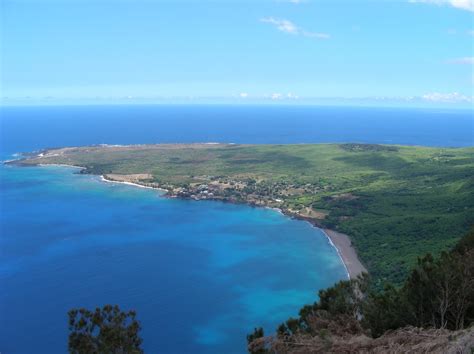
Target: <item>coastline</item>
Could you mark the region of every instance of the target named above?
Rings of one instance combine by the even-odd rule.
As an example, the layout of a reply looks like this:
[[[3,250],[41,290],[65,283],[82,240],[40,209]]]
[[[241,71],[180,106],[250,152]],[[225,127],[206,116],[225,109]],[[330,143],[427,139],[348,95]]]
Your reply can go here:
[[[356,251],[352,244],[349,236],[345,234],[329,229],[323,227],[319,225],[312,219],[285,211],[279,208],[269,207],[264,207],[277,212],[284,216],[299,220],[308,222],[313,227],[323,232],[323,234],[327,237],[328,241],[336,251],[343,264],[349,279],[356,279],[361,273],[369,273],[359,259]]]
[[[368,272],[361,262],[354,247],[353,247],[349,236],[333,230],[327,229],[318,224],[315,219],[299,215],[287,210],[276,207],[261,205],[257,205],[253,203],[244,202],[244,204],[255,207],[262,207],[271,209],[285,216],[296,219],[309,222],[314,227],[322,231],[324,235],[328,238],[329,243],[335,248],[344,266],[349,279],[355,279],[360,274],[364,272]],[[140,188],[153,189],[162,192],[162,196],[173,198],[192,199],[178,195],[173,195],[171,190],[155,186],[151,186],[142,184],[138,181],[134,182],[126,181],[120,181],[109,178],[105,175],[99,175],[101,182],[123,184]],[[57,166],[77,168],[85,171],[85,167],[65,164],[36,164],[39,166]],[[224,202],[234,202],[215,198],[205,198],[208,200],[212,200]],[[15,160],[11,160],[7,162],[10,163],[15,162]],[[191,198],[195,200],[201,200],[198,198]]]
[[[329,242],[335,249],[345,269],[349,279],[356,279],[358,275],[368,271],[361,262],[354,247],[353,247],[349,236],[331,229],[324,228],[317,224],[314,219],[300,216],[282,209],[268,206],[262,206],[265,208],[273,210],[287,217],[309,222],[314,227],[322,231],[327,238]],[[169,190],[162,188],[145,185],[138,183],[108,179],[106,175],[101,175],[101,180],[108,183],[117,183],[124,184],[141,188],[153,189],[164,192],[163,196],[176,198],[178,196],[171,195]],[[249,203],[245,204],[255,207],[259,207],[260,206]],[[220,198],[214,200],[224,202]],[[182,199],[189,199],[184,197],[179,197]],[[213,200],[211,198],[207,200]]]
[[[107,176],[105,175],[100,175],[101,182],[102,181],[108,183],[110,183],[123,184],[141,188],[148,189],[152,189],[163,192],[168,192],[168,190],[162,188],[149,186],[143,185],[142,184],[125,181],[119,181],[107,178]]]
[[[323,231],[337,251],[345,267],[347,272],[350,279],[356,279],[358,275],[364,273],[368,273],[367,269],[364,266],[359,259],[356,251],[352,244],[349,236],[345,234],[333,230],[327,229],[320,229]]]
[[[85,168],[85,167],[73,165],[63,164],[39,164],[37,165],[43,167],[54,166],[61,167],[76,168],[82,170],[86,169]],[[12,161],[14,161],[13,159]]]

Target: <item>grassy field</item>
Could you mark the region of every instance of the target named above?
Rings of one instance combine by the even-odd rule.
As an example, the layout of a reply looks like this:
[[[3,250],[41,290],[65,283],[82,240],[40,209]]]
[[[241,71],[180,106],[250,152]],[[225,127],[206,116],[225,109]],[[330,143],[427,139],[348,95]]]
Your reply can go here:
[[[72,164],[85,167],[84,173],[125,175],[133,182],[135,177],[139,183],[163,187],[169,190],[171,195],[203,199],[217,199],[278,207],[291,214],[312,218],[319,225],[346,233],[351,237],[361,259],[374,277],[380,281],[387,280],[398,283],[404,278],[419,256],[428,252],[436,253],[449,248],[474,224],[474,148],[457,149],[357,144],[280,145],[219,145],[198,144],[194,145],[145,145],[120,147],[104,146],[47,150],[41,157],[31,156],[21,164],[56,163]]]

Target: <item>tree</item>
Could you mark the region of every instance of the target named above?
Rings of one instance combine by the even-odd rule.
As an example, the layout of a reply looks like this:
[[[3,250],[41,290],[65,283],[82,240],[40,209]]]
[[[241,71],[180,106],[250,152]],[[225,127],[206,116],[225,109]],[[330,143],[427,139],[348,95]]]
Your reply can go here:
[[[247,335],[248,349],[249,353],[254,354],[265,354],[269,352],[266,348],[266,344],[264,335],[264,331],[262,327],[258,327],[260,328],[255,328],[253,333]]]
[[[390,329],[396,329],[402,327],[408,323],[407,316],[409,309],[404,294],[397,289],[391,284],[386,284],[382,292],[374,289],[369,292],[363,306],[363,316],[361,322],[364,327],[370,330],[370,334],[374,337],[378,337],[384,334],[384,332]]]
[[[69,320],[69,328],[70,332],[68,345],[70,353],[77,354],[86,354],[105,353],[110,354],[143,353],[141,346],[142,340],[139,336],[139,332],[141,328],[139,322],[135,319],[136,315],[135,311],[122,312],[118,306],[106,305],[102,308],[96,308],[94,312],[83,308],[79,309],[74,309],[68,312]]]
[[[455,251],[448,253],[444,251],[436,261],[430,254],[419,260],[418,267],[414,269],[405,284],[403,289],[405,298],[411,307],[409,312],[414,315],[414,319],[409,324],[423,327],[446,328],[452,330],[461,329],[473,321],[474,303],[474,250],[465,247],[462,254]]]

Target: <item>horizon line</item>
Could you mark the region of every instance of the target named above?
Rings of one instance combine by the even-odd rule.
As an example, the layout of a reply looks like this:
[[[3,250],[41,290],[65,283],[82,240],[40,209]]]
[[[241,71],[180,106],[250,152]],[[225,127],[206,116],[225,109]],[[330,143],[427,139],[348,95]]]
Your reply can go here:
[[[11,102],[6,104],[0,100],[0,108],[43,107],[76,107],[99,106],[194,106],[208,106],[249,107],[253,106],[270,107],[304,107],[337,108],[358,108],[413,109],[435,109],[469,111],[474,111],[474,104],[469,104],[441,103],[424,102],[424,104],[400,104],[396,105],[391,102],[369,102],[354,104],[354,102],[340,103],[333,103],[333,104],[318,102],[275,102],[271,101],[267,102],[149,102],[115,101],[104,101],[86,102],[82,101],[58,102],[59,101],[51,102],[39,101],[33,102]]]

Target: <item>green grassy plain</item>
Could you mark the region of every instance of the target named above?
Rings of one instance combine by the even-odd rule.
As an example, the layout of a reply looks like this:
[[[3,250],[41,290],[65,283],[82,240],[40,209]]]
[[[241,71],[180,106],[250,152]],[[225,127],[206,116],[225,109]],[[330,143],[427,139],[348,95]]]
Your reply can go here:
[[[152,176],[147,182],[169,188],[187,188],[216,181],[227,186],[219,192],[229,200],[240,202],[262,200],[264,205],[275,206],[311,217],[321,226],[343,232],[350,236],[362,261],[378,281],[389,280],[397,284],[402,281],[419,256],[429,252],[436,254],[452,247],[474,222],[474,148],[439,148],[354,144],[248,145],[204,145],[178,145],[146,145],[119,147],[104,146],[49,150],[40,158],[32,156],[21,164],[54,163],[72,164],[85,167],[84,173],[99,174],[148,174]]]

